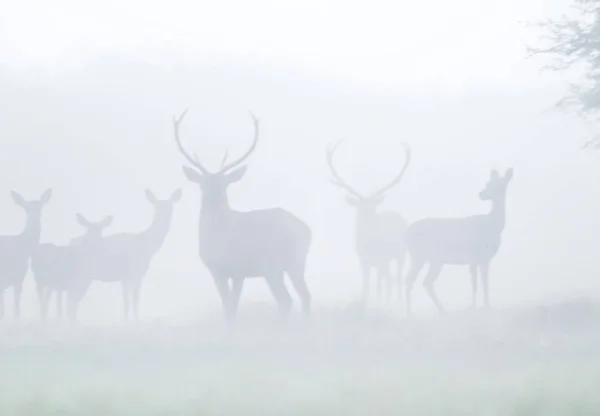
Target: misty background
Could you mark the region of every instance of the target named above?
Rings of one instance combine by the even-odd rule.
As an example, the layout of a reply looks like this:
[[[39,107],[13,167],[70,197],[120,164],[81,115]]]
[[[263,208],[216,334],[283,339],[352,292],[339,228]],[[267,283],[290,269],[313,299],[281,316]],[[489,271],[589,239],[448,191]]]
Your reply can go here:
[[[398,3],[391,1],[348,2],[337,0],[272,1],[166,2],[133,0],[96,3],[59,0],[53,2],[4,0],[0,22],[0,233],[20,233],[26,216],[8,195],[12,189],[33,200],[49,187],[55,190],[51,201],[44,209],[41,241],[62,244],[83,232],[74,219],[77,212],[94,221],[113,214],[116,218],[106,233],[141,231],[152,222],[153,209],[144,196],[145,187],[164,199],[181,186],[184,198],[175,207],[172,227],[143,282],[140,309],[142,319],[190,320],[221,306],[213,281],[199,259],[197,244],[200,190],[182,175],[184,160],[175,147],[171,118],[190,106],[190,112],[182,126],[183,141],[210,168],[216,169],[227,147],[232,158],[246,150],[252,139],[251,109],[261,120],[261,137],[244,179],[228,188],[232,208],[243,210],[280,206],[294,213],[311,226],[315,238],[308,258],[307,281],[316,305],[344,306],[358,298],[362,281],[353,242],[355,213],[330,181],[324,154],[328,143],[346,137],[337,157],[340,172],[360,190],[369,191],[389,180],[404,164],[401,140],[412,146],[413,160],[402,183],[391,191],[381,208],[400,211],[409,222],[425,217],[461,216],[487,212],[489,205],[477,199],[492,170],[516,169],[507,197],[507,223],[500,252],[491,265],[490,290],[492,306],[505,307],[600,294],[599,232],[600,192],[595,184],[600,171],[599,154],[580,150],[594,132],[591,125],[552,106],[566,91],[565,74],[540,73],[541,62],[525,58],[525,43],[539,35],[526,22],[560,14],[568,9],[569,1],[481,1],[469,0]],[[122,314],[120,285],[95,282],[78,309],[81,322],[120,322]],[[467,267],[446,267],[435,287],[448,309],[462,309],[470,305],[470,279]],[[246,281],[240,314],[251,301],[275,304],[262,278]],[[38,319],[38,305],[30,274],[25,281],[22,307],[25,318]],[[433,306],[419,283],[413,296],[416,313],[433,313]],[[12,313],[12,293],[5,295],[7,314]]]

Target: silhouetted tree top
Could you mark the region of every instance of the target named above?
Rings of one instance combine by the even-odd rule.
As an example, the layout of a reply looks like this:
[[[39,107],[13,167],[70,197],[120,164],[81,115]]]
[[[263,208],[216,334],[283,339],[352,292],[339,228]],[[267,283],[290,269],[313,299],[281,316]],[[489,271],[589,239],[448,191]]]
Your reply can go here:
[[[540,46],[528,47],[528,55],[546,55],[552,58],[544,68],[557,71],[571,68],[577,65],[582,65],[585,70],[585,77],[583,82],[570,85],[570,95],[559,101],[558,106],[567,106],[576,109],[580,115],[592,115],[596,117],[600,116],[600,0],[573,0],[573,15],[569,16],[563,15],[562,19],[550,19],[536,24],[543,32]]]

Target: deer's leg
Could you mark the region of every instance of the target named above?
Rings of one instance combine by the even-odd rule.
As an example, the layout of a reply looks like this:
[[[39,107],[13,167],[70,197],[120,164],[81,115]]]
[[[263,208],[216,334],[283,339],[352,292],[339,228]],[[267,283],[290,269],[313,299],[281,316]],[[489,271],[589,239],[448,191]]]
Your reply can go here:
[[[471,308],[474,309],[476,308],[477,304],[476,300],[477,296],[478,283],[477,280],[478,276],[477,275],[477,263],[473,263],[469,265],[471,278],[472,294],[472,303]]]
[[[362,275],[362,299],[363,305],[366,305],[368,301],[370,289],[370,265],[365,262],[366,261],[361,261]]]
[[[485,262],[480,265],[480,270],[484,300],[484,307],[489,308],[490,306],[488,290],[489,288],[488,284],[489,282],[489,262]]]
[[[377,286],[376,290],[377,302],[381,304],[382,294],[382,287],[384,282],[385,274],[384,276],[384,271],[382,266],[377,266],[376,268]]]
[[[36,290],[38,298],[38,302],[40,306],[40,316],[42,321],[46,319],[46,312],[44,302],[45,304],[45,300],[44,300],[46,288],[40,283],[36,283]]]
[[[303,312],[304,316],[307,317],[310,315],[311,303],[311,295],[308,288],[305,280],[304,271],[299,271],[295,270],[293,271],[288,271],[288,274],[293,285],[300,298]]]
[[[433,286],[439,275],[441,271],[442,267],[442,263],[432,263],[423,283],[430,297],[434,303],[440,313],[444,313],[444,309],[435,292]]]
[[[290,294],[285,286],[284,279],[284,272],[278,272],[270,275],[266,277],[267,283],[270,289],[278,304],[280,316],[284,317],[288,316],[292,306],[292,300]]]
[[[129,304],[130,306],[129,301],[131,289],[130,284],[129,282],[124,280],[123,282],[122,280],[122,291],[123,307],[124,319],[127,321],[129,317],[129,308],[130,310]]]
[[[407,316],[411,316],[411,299],[412,289],[417,278],[420,272],[425,264],[425,261],[421,259],[417,259],[413,257],[410,263],[410,268],[406,280],[406,312]]]
[[[14,307],[15,318],[18,319],[20,318],[20,305],[22,290],[22,284],[21,282],[14,284],[14,301],[15,309]]]

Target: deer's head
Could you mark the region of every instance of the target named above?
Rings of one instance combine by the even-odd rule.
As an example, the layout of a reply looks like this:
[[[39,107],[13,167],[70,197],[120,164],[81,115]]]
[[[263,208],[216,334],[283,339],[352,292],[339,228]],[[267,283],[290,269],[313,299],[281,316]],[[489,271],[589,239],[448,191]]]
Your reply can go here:
[[[174,204],[178,202],[182,198],[182,193],[181,189],[178,189],[173,192],[170,198],[163,200],[158,199],[153,192],[146,188],[145,194],[147,199],[155,208],[158,214],[163,214],[167,215],[172,213],[173,208]]]
[[[216,172],[210,172],[203,166],[196,155],[193,157],[185,150],[181,142],[179,134],[179,127],[188,110],[182,113],[180,117],[174,119],[174,130],[175,140],[179,150],[182,154],[193,167],[184,166],[183,171],[187,179],[199,185],[203,198],[203,204],[210,205],[220,206],[227,203],[227,189],[229,185],[242,179],[246,171],[246,166],[239,167],[244,161],[254,150],[258,142],[259,134],[259,122],[257,118],[251,114],[253,119],[255,132],[253,141],[249,149],[239,158],[231,162],[227,163],[228,152],[226,151],[221,163],[221,168]]]
[[[26,200],[18,193],[14,191],[11,191],[11,195],[15,203],[24,209],[26,213],[29,218],[40,219],[43,207],[51,199],[52,193],[52,189],[47,189],[43,194],[40,199],[36,200]]]
[[[409,164],[411,155],[409,147],[405,144],[401,143],[405,151],[405,162],[401,171],[388,183],[376,191],[366,196],[358,192],[339,176],[335,168],[333,162],[334,155],[342,140],[341,140],[327,148],[327,161],[333,177],[330,182],[346,191],[346,201],[358,210],[359,214],[374,214],[377,208],[384,200],[386,196],[386,192],[396,185],[400,182]]]
[[[503,177],[496,170],[492,170],[490,176],[489,180],[485,187],[479,194],[480,199],[485,201],[489,200],[494,201],[502,200],[505,196],[507,186],[511,179],[513,175],[513,169],[509,167]]]
[[[83,235],[71,239],[70,244],[76,244],[81,243],[85,238],[85,240],[89,239],[98,240],[103,236],[104,230],[113,222],[113,217],[110,215],[99,221],[94,222],[87,219],[82,215],[78,213],[76,216],[77,222],[87,230]]]

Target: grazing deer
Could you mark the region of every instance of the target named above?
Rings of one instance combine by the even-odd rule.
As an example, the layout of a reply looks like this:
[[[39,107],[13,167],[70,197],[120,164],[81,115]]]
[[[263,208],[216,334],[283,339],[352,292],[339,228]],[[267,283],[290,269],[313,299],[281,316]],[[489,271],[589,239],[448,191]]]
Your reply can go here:
[[[147,200],[152,204],[155,210],[153,222],[147,229],[139,233],[122,233],[105,236],[102,240],[101,247],[98,251],[98,256],[103,259],[97,270],[93,274],[93,280],[105,282],[120,282],[122,286],[123,306],[124,318],[128,319],[131,308],[135,320],[139,320],[138,307],[142,281],[150,266],[152,259],[161,247],[170,228],[174,204],[180,200],[182,195],[181,189],[176,189],[168,200],[160,200],[149,190],[145,191]]]
[[[26,201],[21,195],[11,190],[11,195],[15,203],[24,209],[27,217],[24,230],[19,235],[6,235],[0,236],[0,320],[4,314],[4,308],[3,295],[6,288],[13,286],[14,292],[15,317],[19,320],[20,314],[20,302],[23,282],[27,273],[29,260],[32,253],[39,243],[41,232],[41,220],[42,210],[44,206],[50,199],[52,195],[52,190],[48,189],[43,194],[39,200]]]
[[[411,261],[407,281],[407,314],[411,313],[411,291],[414,283],[424,265],[428,262],[430,267],[424,281],[424,285],[428,294],[440,312],[445,310],[434,292],[433,285],[445,264],[456,265],[469,265],[472,285],[472,307],[476,307],[477,277],[478,268],[480,273],[485,307],[489,307],[488,284],[489,264],[500,248],[501,235],[505,225],[505,202],[507,186],[513,175],[513,169],[508,169],[503,177],[493,170],[486,186],[479,194],[480,200],[493,202],[491,210],[488,215],[477,215],[460,218],[428,218],[413,223],[408,229],[406,241]]]
[[[231,325],[235,320],[245,278],[264,277],[278,304],[281,316],[287,316],[292,306],[292,301],[284,282],[284,273],[287,273],[300,298],[304,315],[308,316],[310,312],[311,296],[305,281],[305,265],[312,238],[309,226],[287,211],[280,208],[261,209],[243,212],[232,209],[229,204],[227,192],[229,185],[242,179],[246,171],[246,166],[237,167],[255,150],[259,137],[259,120],[253,115],[255,135],[250,148],[237,160],[227,163],[227,152],[223,159],[220,170],[214,173],[210,172],[202,165],[197,157],[193,158],[184,149],[179,136],[179,128],[187,110],[174,120],[174,130],[175,140],[180,152],[194,168],[183,166],[183,172],[189,180],[199,185],[202,196],[199,225],[199,256],[209,271],[219,292],[227,321]]]
[[[56,293],[57,316],[62,317],[63,309],[63,294],[67,293],[68,309],[69,317],[75,321],[78,304],[85,294],[91,283],[92,273],[96,270],[98,265],[97,254],[104,231],[112,222],[112,216],[108,216],[101,221],[93,222],[88,220],[80,214],[76,214],[76,218],[79,224],[86,228],[86,232],[82,235],[71,239],[68,245],[61,246],[49,243],[39,244],[33,253],[31,260],[31,266],[36,286],[40,307],[41,317],[44,321],[47,315],[49,302],[52,294]]]
[[[405,240],[405,235],[407,224],[402,215],[396,212],[384,211],[378,212],[377,209],[386,197],[385,193],[400,182],[410,162],[410,149],[403,143],[406,156],[403,168],[391,181],[381,188],[368,196],[362,195],[341,178],[334,167],[333,160],[334,154],[342,140],[327,149],[327,161],[333,177],[331,183],[347,191],[346,201],[357,210],[355,230],[355,248],[361,265],[363,278],[362,299],[363,303],[367,302],[369,295],[370,277],[372,268],[376,268],[377,276],[377,296],[380,301],[382,282],[385,278],[386,290],[386,300],[388,304],[392,294],[393,286],[389,263],[396,261],[399,292],[402,286],[402,270],[406,255]]]

